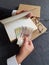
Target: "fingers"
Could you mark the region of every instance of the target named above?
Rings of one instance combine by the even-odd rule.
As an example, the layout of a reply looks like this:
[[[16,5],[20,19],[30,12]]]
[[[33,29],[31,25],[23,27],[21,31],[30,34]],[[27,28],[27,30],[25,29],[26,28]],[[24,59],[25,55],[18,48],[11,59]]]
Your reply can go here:
[[[21,14],[19,13],[27,12],[27,10],[18,10],[16,13],[16,15]],[[30,13],[24,17],[28,17],[27,18],[29,17],[32,18],[33,17],[32,13]]]
[[[32,13],[28,13],[30,14],[26,15],[27,19],[28,17],[33,18],[33,17]]]
[[[22,10],[21,13],[24,12],[28,11],[26,10]]]
[[[30,41],[28,37],[25,37],[24,39],[24,43],[31,46],[33,44],[31,40]]]
[[[32,45],[33,44],[31,40],[29,41],[29,45]]]
[[[30,41],[28,37],[25,37],[25,41],[24,39],[25,43],[26,44],[27,44],[31,46],[33,46],[33,44],[31,40]]]
[[[32,41],[30,39],[29,44],[32,48],[32,50],[34,50],[34,46]]]
[[[24,39],[24,45],[28,44],[29,40],[28,37],[25,36]]]
[[[27,10],[20,10],[22,11],[18,10],[16,13],[16,15],[22,13],[26,11]]]
[[[26,15],[27,19],[29,17],[31,17],[31,13],[27,14],[29,15]]]

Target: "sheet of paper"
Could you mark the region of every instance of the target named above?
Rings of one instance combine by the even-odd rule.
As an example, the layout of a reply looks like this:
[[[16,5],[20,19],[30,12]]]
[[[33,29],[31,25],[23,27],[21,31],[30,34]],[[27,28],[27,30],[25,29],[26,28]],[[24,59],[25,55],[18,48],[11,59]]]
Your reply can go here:
[[[27,27],[32,28],[33,31],[37,29],[36,25],[34,23],[30,18],[24,18],[26,17],[22,18],[16,21],[10,22],[5,24],[5,28],[9,37],[10,41],[14,41],[12,40],[16,39],[15,29],[19,27]]]

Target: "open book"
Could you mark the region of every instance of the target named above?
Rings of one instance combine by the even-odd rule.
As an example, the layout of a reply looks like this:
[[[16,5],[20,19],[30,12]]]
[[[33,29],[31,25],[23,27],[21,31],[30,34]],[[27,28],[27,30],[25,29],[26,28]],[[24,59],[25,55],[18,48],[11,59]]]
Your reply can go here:
[[[32,29],[32,31],[34,31],[37,30],[37,27],[34,23],[30,18],[26,18],[26,17],[19,17],[19,19],[16,19],[17,16],[14,16],[12,17],[11,18],[9,17],[9,18],[2,20],[3,23],[4,23],[5,28],[8,35],[8,36],[11,42],[12,41],[16,39],[16,34],[15,31],[17,28],[26,27]],[[15,18],[15,19],[14,19]],[[16,20],[15,19],[16,19]],[[7,22],[6,22],[7,21]]]

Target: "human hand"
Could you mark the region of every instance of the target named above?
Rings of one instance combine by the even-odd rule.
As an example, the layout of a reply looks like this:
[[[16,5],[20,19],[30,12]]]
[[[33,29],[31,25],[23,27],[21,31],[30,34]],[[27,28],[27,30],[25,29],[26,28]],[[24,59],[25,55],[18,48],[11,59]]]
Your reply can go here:
[[[27,10],[17,10],[16,15],[21,14],[19,13],[27,12]],[[28,17],[32,18],[33,17],[32,13],[27,14],[25,17],[27,17],[28,19]]]
[[[34,46],[31,40],[28,39],[28,37],[25,37],[24,40],[24,42],[21,48],[20,47],[20,52],[16,57],[16,58],[19,64],[20,63],[31,53],[34,49]]]

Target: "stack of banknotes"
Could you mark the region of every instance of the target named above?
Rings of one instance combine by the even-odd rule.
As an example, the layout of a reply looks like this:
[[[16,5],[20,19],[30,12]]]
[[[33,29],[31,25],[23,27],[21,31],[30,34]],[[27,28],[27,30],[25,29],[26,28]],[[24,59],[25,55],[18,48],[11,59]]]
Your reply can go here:
[[[27,36],[30,40],[32,37],[33,29],[28,27],[18,27],[20,28],[16,28],[15,31],[16,37],[18,40],[17,44],[20,46],[22,45],[24,37]]]

